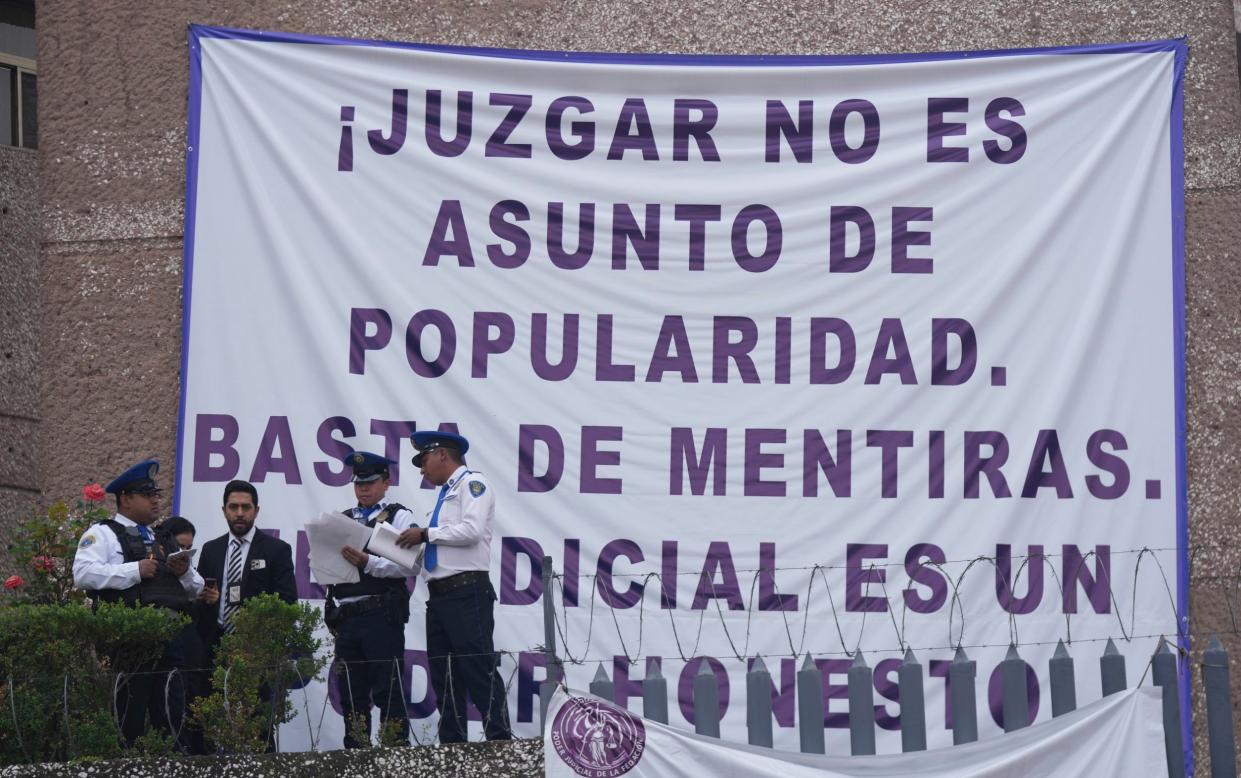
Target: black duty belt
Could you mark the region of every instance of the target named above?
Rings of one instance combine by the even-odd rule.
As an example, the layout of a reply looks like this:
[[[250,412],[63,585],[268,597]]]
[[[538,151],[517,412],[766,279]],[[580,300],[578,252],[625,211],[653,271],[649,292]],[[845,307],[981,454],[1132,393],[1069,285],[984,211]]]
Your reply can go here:
[[[366,614],[384,607],[384,601],[382,597],[377,595],[373,596],[368,596],[362,600],[338,604],[340,618],[345,619]]]
[[[456,589],[489,581],[489,573],[485,571],[469,571],[438,579],[427,580],[428,589],[430,596],[440,596]]]

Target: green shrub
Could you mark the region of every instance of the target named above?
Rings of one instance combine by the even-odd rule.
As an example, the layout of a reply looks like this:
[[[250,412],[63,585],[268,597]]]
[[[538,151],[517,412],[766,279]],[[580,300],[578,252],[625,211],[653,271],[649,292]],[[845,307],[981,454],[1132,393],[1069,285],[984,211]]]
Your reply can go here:
[[[0,763],[62,761],[89,756],[106,757],[121,755],[122,746],[113,712],[113,694],[118,674],[129,673],[160,656],[167,641],[186,623],[186,618],[155,607],[131,608],[118,604],[101,604],[96,614],[80,603],[46,604],[19,603],[0,608]]]
[[[234,633],[224,636],[217,651],[211,694],[193,704],[192,715],[209,740],[225,752],[260,753],[266,749],[268,729],[293,718],[293,708],[286,691],[292,686],[319,676],[327,660],[316,656],[321,643],[313,636],[321,617],[318,610],[305,603],[289,605],[272,593],[246,599],[234,618]],[[261,691],[265,687],[271,692],[265,702]]]

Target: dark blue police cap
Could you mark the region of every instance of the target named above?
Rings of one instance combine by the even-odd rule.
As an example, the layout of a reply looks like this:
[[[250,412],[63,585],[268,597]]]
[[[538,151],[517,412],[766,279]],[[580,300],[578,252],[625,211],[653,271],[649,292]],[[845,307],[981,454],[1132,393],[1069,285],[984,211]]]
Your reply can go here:
[[[423,455],[440,448],[454,449],[463,455],[468,451],[469,443],[463,436],[448,432],[436,431],[418,431],[411,434],[410,438],[418,453],[412,459],[412,463],[416,466],[421,467]]]
[[[346,461],[351,467],[353,472],[352,481],[356,483],[362,483],[374,481],[389,476],[389,465],[396,464],[393,460],[370,452],[355,451],[347,456]]]
[[[156,493],[162,491],[158,486],[155,479],[159,469],[159,462],[153,459],[149,459],[132,466],[114,479],[105,488],[106,492],[117,495],[127,493]]]

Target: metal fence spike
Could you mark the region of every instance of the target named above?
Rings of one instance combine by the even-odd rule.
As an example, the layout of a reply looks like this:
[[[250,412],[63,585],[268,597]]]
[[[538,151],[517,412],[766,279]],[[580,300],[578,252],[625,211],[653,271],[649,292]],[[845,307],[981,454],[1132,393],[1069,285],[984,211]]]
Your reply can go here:
[[[805,658],[802,669],[797,672],[796,679],[800,749],[802,753],[825,753],[824,697],[821,672],[808,653]]]
[[[1076,709],[1075,673],[1074,661],[1061,639],[1058,644],[1054,654],[1049,663],[1049,674],[1052,702],[1052,716],[1057,717]]]
[[[902,748],[903,752],[923,751],[927,748],[925,702],[923,671],[912,650],[907,648],[902,664],[898,670],[898,688],[900,700],[900,721]]]
[[[1152,683],[1162,688],[1162,706],[1165,741],[1165,754],[1169,778],[1184,778],[1185,772],[1179,702],[1177,657],[1172,653],[1164,639],[1160,638],[1159,645],[1152,658],[1151,669]]]
[[[648,719],[664,724],[668,724],[668,695],[667,682],[661,673],[661,663],[656,659],[648,658],[645,677],[642,682],[643,716]]]
[[[1230,674],[1228,653],[1218,637],[1213,634],[1203,655],[1201,674],[1205,695],[1209,752],[1212,778],[1236,778],[1236,755],[1232,705],[1230,701]]]
[[[720,738],[719,690],[714,671],[706,658],[701,658],[699,668],[693,680],[693,703],[695,731],[697,734],[716,738]]]
[[[774,745],[773,734],[773,708],[771,675],[761,657],[755,657],[746,676],[747,702],[747,723],[748,741],[750,745],[770,748]]]
[[[849,703],[849,723],[851,755],[872,755],[876,752],[875,715],[873,693],[874,679],[872,670],[865,662],[862,652],[858,650],[855,655],[854,662],[847,672],[847,691]]]

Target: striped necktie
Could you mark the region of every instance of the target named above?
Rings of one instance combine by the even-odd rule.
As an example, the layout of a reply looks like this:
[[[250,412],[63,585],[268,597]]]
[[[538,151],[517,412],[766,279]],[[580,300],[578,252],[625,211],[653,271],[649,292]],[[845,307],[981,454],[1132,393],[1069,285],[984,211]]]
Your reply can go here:
[[[242,538],[232,537],[230,547],[230,552],[227,564],[226,585],[224,593],[226,600],[223,612],[223,628],[225,633],[233,633],[234,627],[233,619],[241,604],[240,599],[233,601],[231,595],[235,587],[239,590],[242,574]]]

